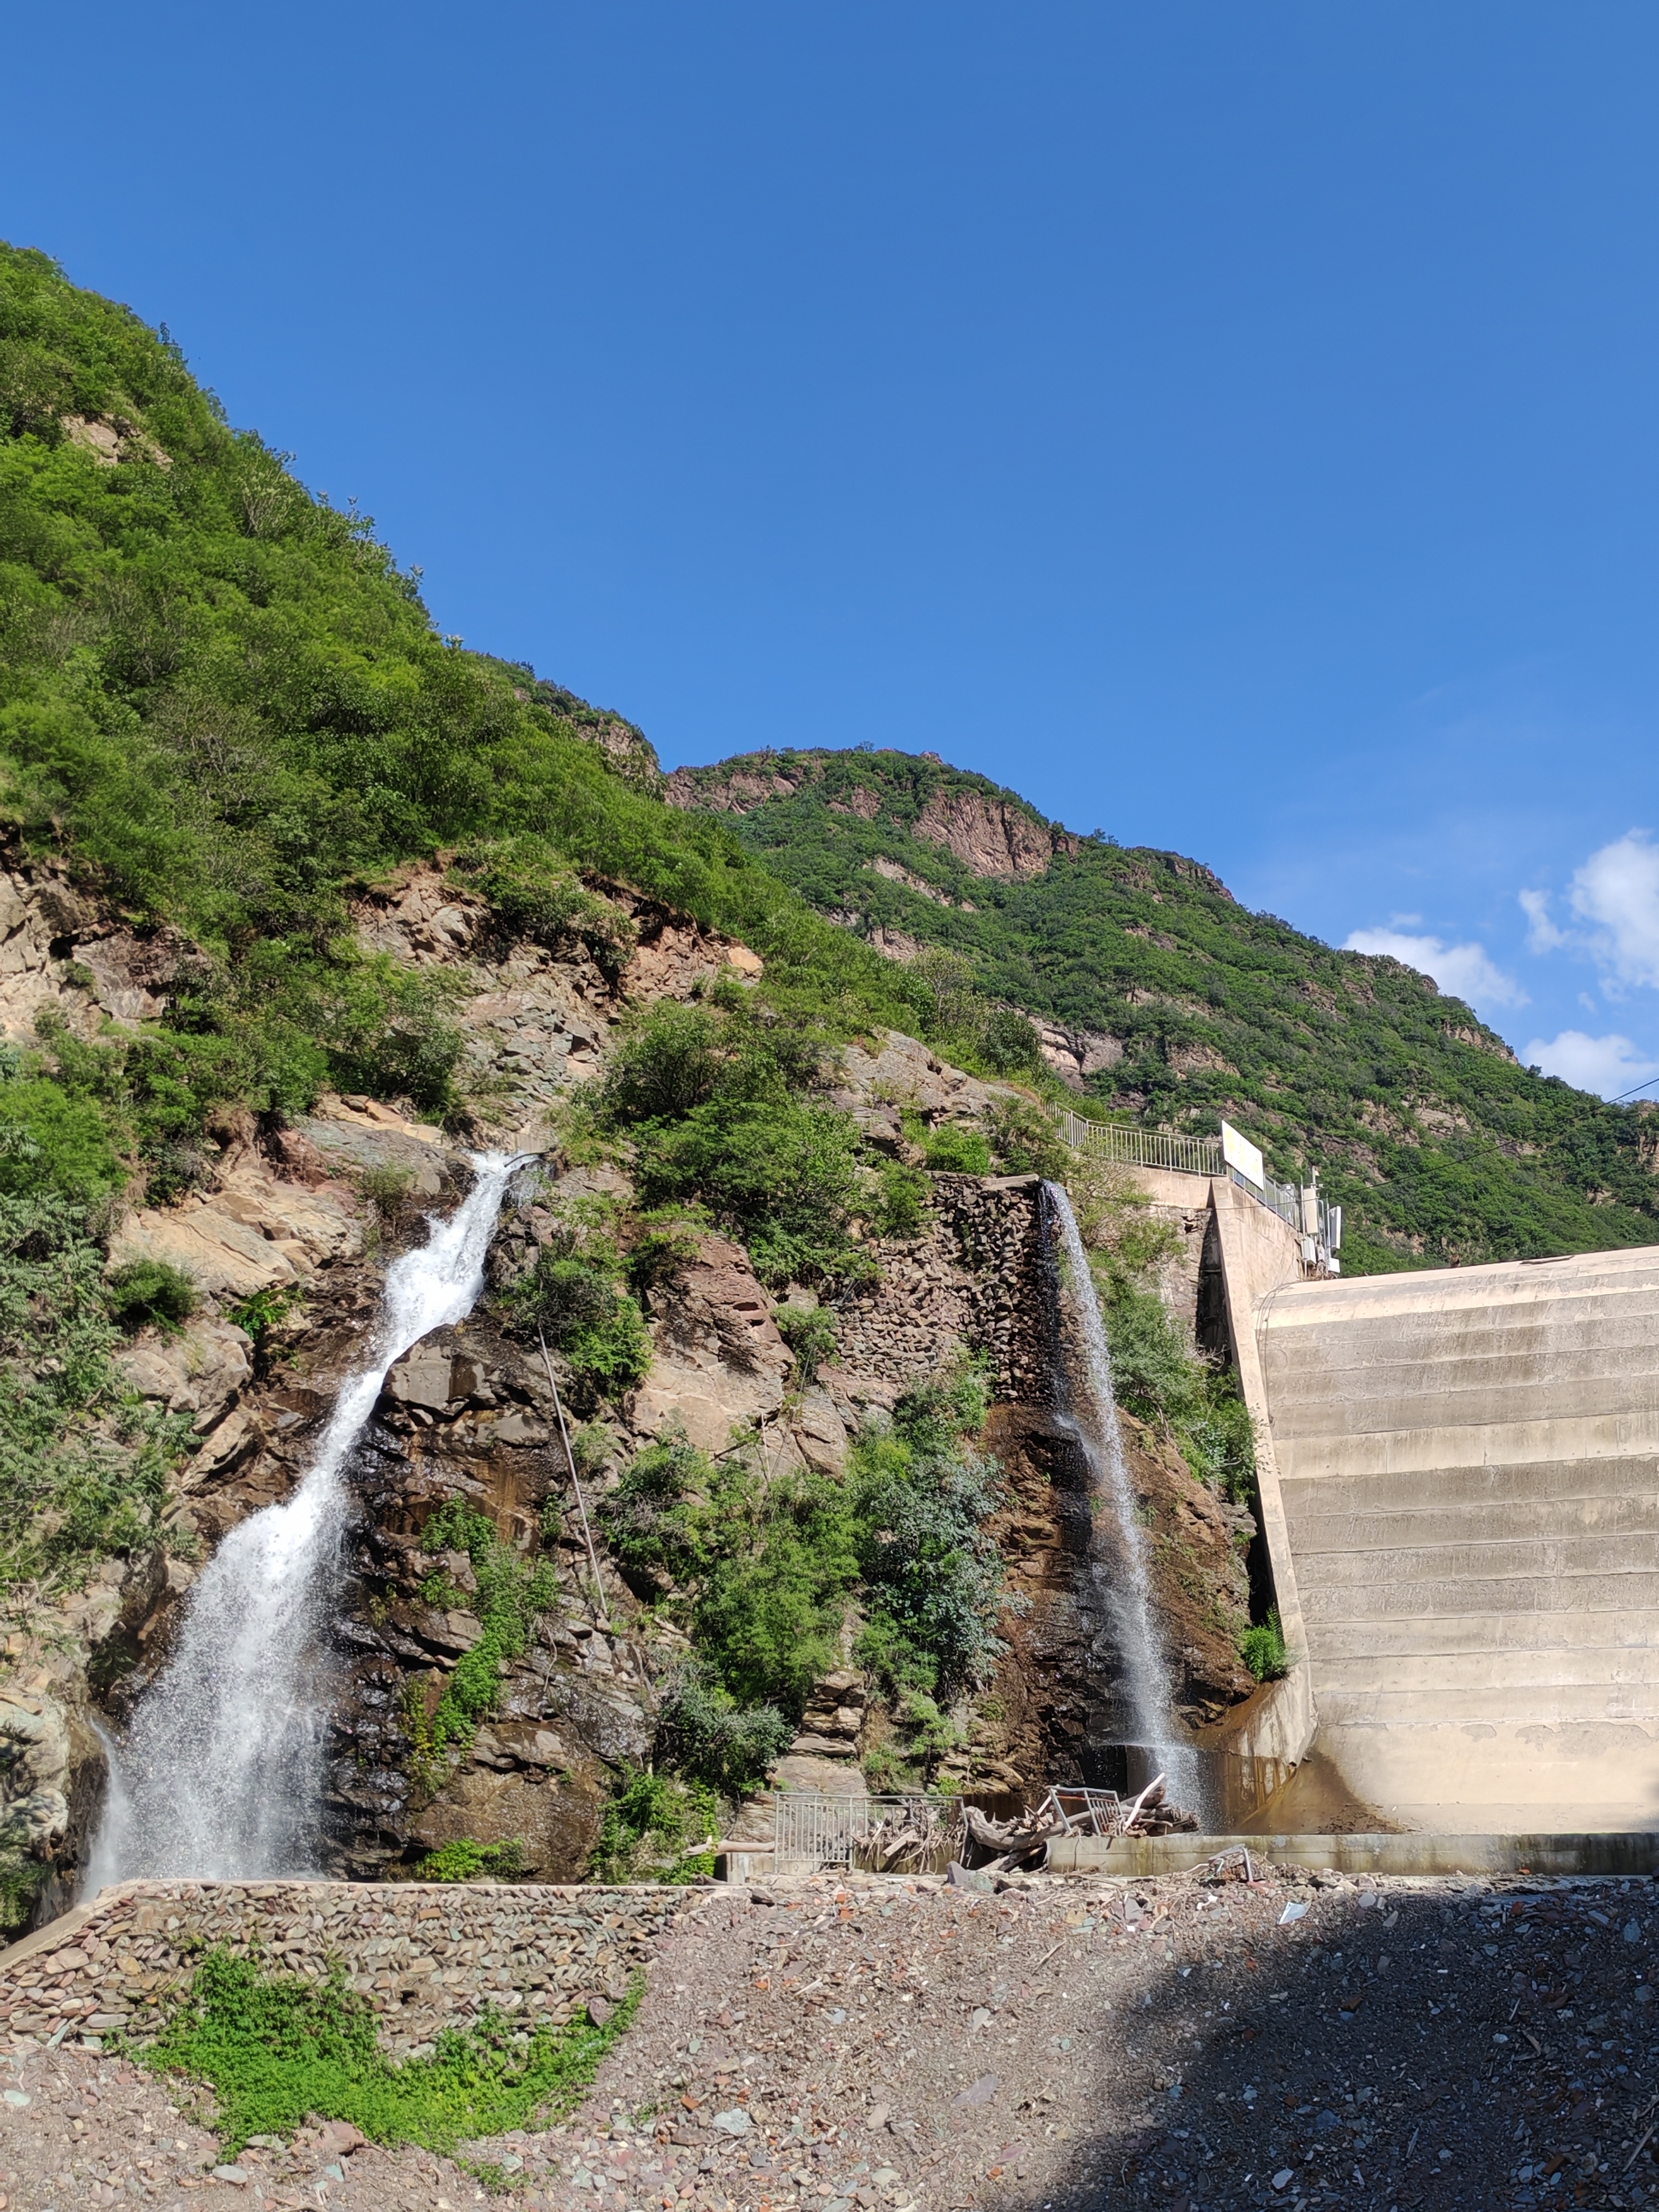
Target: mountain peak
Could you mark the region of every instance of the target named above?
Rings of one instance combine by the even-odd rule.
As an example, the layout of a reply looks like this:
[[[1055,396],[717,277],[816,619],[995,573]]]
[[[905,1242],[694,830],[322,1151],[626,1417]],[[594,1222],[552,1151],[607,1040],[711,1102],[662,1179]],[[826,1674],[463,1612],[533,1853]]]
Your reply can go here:
[[[956,769],[933,751],[916,754],[859,748],[847,750],[766,750],[732,757],[709,767],[678,769],[668,780],[665,796],[681,808],[745,815],[769,803],[811,792],[833,811],[852,814],[869,823],[882,822],[951,854],[971,872],[988,880],[1024,882],[1044,873],[1056,856],[1080,852],[1084,840],[1044,817],[1022,797],[971,772]]]

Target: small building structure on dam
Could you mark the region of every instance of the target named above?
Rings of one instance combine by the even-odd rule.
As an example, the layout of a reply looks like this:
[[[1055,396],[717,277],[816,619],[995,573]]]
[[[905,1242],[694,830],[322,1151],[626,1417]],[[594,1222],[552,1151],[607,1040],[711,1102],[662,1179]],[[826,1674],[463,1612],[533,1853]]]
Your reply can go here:
[[[1228,1340],[1256,1426],[1262,1528],[1294,1670],[1247,1711],[1230,1750],[1247,1806],[1313,1747],[1356,1796],[1397,1826],[1471,1835],[1659,1829],[1659,1247],[1355,1279],[1309,1279],[1302,1238],[1235,1181],[1209,1179],[1205,1257],[1197,1296],[1200,1334]],[[1164,1205],[1202,1206],[1195,1176],[1142,1170],[1147,1194]]]

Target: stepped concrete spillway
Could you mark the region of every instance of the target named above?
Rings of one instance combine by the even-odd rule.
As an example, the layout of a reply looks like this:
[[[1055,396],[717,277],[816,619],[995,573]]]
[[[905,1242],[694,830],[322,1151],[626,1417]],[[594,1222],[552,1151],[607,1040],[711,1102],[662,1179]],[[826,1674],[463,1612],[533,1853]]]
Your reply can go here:
[[[1249,1314],[1246,1382],[1267,1425],[1262,1511],[1286,1625],[1304,1657],[1319,1748],[1355,1793],[1408,1826],[1458,1832],[1659,1828],[1659,1249],[1346,1280],[1285,1280],[1263,1287],[1282,1241],[1239,1213],[1243,1194],[1216,1187],[1233,1326]]]

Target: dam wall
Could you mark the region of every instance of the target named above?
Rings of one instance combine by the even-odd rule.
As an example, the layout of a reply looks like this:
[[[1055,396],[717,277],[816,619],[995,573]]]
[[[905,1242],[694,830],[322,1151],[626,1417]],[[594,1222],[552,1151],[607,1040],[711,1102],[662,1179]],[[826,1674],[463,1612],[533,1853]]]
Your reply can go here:
[[[1292,1649],[1304,1655],[1320,1750],[1354,1792],[1401,1825],[1460,1833],[1653,1828],[1659,1824],[1659,1250],[1650,1249],[1346,1280],[1259,1282],[1259,1251],[1223,1237],[1223,1253],[1247,1395],[1265,1411],[1263,1521]]]
[[[1294,1668],[1268,1710],[1242,1709],[1229,1802],[1243,1812],[1315,1748],[1350,1792],[1401,1828],[1468,1834],[1659,1829],[1659,1247],[1348,1279],[1307,1279],[1296,1232],[1236,1183],[1144,1170],[1138,1178],[1160,1212],[1183,1207],[1205,1221],[1193,1322],[1199,1344],[1231,1358],[1256,1427],[1261,1533]]]

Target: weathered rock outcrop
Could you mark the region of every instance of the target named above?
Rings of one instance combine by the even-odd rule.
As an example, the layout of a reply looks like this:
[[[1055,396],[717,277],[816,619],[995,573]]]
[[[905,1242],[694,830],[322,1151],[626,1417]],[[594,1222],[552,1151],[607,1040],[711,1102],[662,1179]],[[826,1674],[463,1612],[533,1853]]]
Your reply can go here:
[[[915,836],[945,848],[975,873],[988,878],[1018,881],[1042,873],[1057,855],[1079,851],[1081,840],[1055,825],[1049,824],[1018,798],[947,769],[936,754],[922,755],[931,768],[921,771],[920,810],[914,799],[892,818],[903,821]],[[663,791],[671,804],[687,808],[744,815],[775,799],[787,799],[829,777],[831,809],[874,822],[885,811],[882,793],[848,777],[836,754],[793,752],[785,757],[752,756],[709,769],[678,769],[667,777]],[[931,898],[939,895],[933,888],[916,882],[915,888]],[[872,863],[878,872],[893,877],[893,864]]]
[[[945,847],[975,873],[992,879],[1024,880],[1043,872],[1058,854],[1079,851],[1080,841],[1063,830],[1047,825],[1021,804],[967,787],[945,787],[932,793],[914,826],[916,836]]]
[[[639,1611],[617,1578],[592,1591],[578,1509],[563,1471],[550,1387],[535,1350],[515,1341],[486,1312],[426,1339],[395,1368],[352,1468],[359,1517],[339,1632],[344,1656],[329,1806],[332,1850],[339,1870],[362,1879],[464,1836],[485,1844],[512,1840],[524,1848],[524,1872],[540,1881],[579,1879],[598,1839],[599,1812],[615,1771],[648,1755],[655,1724],[652,1661],[628,1627]],[[420,1716],[435,1711],[446,1677],[484,1635],[484,1624],[462,1605],[434,1604],[425,1594],[435,1575],[465,1593],[471,1576],[464,1556],[432,1556],[422,1548],[422,1530],[434,1511],[453,1498],[489,1518],[507,1543],[550,1539],[560,1589],[555,1607],[537,1622],[531,1648],[507,1664],[496,1710],[465,1753],[421,1776],[416,1757]]]

